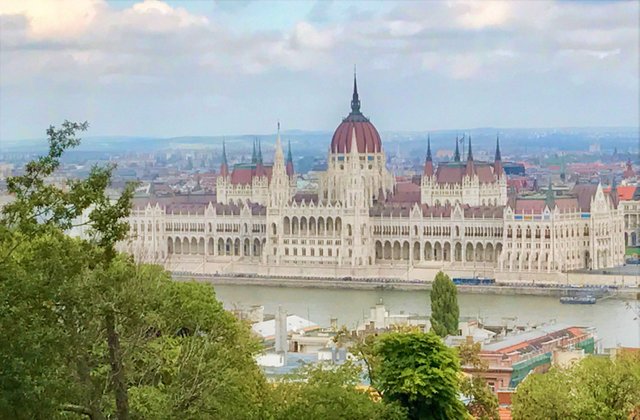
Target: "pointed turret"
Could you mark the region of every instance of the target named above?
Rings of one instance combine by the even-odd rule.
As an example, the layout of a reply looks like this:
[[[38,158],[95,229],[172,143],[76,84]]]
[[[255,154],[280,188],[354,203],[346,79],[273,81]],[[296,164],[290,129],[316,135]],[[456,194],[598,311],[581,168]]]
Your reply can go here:
[[[257,139],[258,138],[254,138],[253,143],[253,147],[252,158],[251,162],[254,164],[257,163],[256,145]]]
[[[459,140],[457,135],[456,137],[455,144],[454,162],[460,162],[460,157],[459,144]]]
[[[499,139],[499,135],[497,135],[496,140],[496,148],[494,162],[494,173],[496,177],[497,178],[503,177],[502,176],[504,171],[501,158],[501,155]]]
[[[289,180],[286,173],[285,162],[280,133],[280,124],[278,121],[278,129],[276,139],[273,164],[270,187],[271,201],[272,205],[279,206],[287,202],[290,199]]]
[[[546,206],[551,210],[555,209],[555,195],[551,181],[552,180],[549,180],[548,189],[547,187],[545,202]]]
[[[286,162],[286,172],[289,177],[293,176],[294,172],[293,159],[292,157],[291,144],[290,140],[288,140],[288,152]]]
[[[468,145],[467,156],[466,171],[466,175],[470,177],[472,177],[475,173],[475,166],[473,158],[471,140],[471,136],[469,136]]]
[[[619,196],[616,183],[615,176],[613,176],[612,179],[610,195],[611,201],[615,209],[616,207],[617,209],[619,202]]]
[[[266,172],[263,164],[263,160],[261,148],[261,141],[258,139],[257,141],[258,149],[256,161],[256,169],[255,173],[257,177],[262,177],[266,175]]]
[[[427,153],[424,168],[423,174],[428,177],[432,177],[434,173],[434,169],[433,165],[432,154],[430,144],[430,135],[428,135],[427,148]]]
[[[220,168],[220,175],[224,177],[228,176],[229,174],[228,163],[227,159],[226,150],[225,140],[223,138],[222,158],[222,162]]]

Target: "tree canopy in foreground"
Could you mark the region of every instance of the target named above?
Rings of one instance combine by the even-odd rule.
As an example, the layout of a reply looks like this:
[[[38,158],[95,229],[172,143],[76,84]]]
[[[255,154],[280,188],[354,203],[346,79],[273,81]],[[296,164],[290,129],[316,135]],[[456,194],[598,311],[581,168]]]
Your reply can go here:
[[[513,419],[552,419],[633,419],[640,418],[640,353],[619,355],[615,360],[602,356],[589,356],[568,369],[554,368],[543,374],[536,373],[529,376],[519,385],[513,398]]]

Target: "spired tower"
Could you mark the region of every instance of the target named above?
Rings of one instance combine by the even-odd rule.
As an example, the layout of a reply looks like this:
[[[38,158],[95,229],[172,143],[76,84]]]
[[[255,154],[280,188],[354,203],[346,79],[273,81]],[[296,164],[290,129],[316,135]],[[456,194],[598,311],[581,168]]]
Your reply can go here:
[[[348,205],[353,202],[349,197],[350,184],[353,180],[352,174],[356,171],[363,180],[364,204],[367,206],[384,199],[389,191],[393,190],[395,179],[386,168],[386,158],[382,148],[380,136],[374,125],[363,115],[360,109],[361,105],[357,88],[357,81],[355,71],[350,113],[337,128],[334,133],[328,155],[328,168],[320,183],[319,198],[333,202],[339,201]]]
[[[280,134],[280,125],[278,122],[278,128],[276,140],[273,166],[270,190],[270,205],[273,207],[281,207],[288,203],[291,197],[290,178],[288,174],[289,164],[285,164],[284,154]],[[290,171],[293,175],[293,168],[291,163]]]

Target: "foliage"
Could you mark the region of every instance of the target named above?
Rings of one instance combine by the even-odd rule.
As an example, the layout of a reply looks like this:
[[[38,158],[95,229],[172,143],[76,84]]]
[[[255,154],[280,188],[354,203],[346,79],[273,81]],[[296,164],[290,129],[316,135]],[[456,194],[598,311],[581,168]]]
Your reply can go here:
[[[544,374],[532,374],[519,385],[513,399],[513,419],[584,419],[588,418],[609,419],[628,419],[640,406],[640,355],[629,354],[620,356],[614,360],[600,356],[590,356],[567,369],[555,368]]]
[[[430,296],[431,298],[431,327],[434,332],[441,337],[458,334],[459,310],[457,299],[457,288],[448,275],[442,272],[438,272],[434,280]]]
[[[388,404],[382,401],[374,401],[371,392],[363,387],[357,388],[361,380],[362,366],[348,362],[340,366],[326,365],[304,366],[295,373],[277,382],[272,391],[271,414],[272,418],[285,420],[292,419],[354,419],[406,419],[404,410],[396,404]]]
[[[461,384],[461,391],[469,400],[465,407],[474,418],[485,420],[499,420],[499,414],[498,410],[499,406],[497,396],[491,391],[484,378],[481,374],[488,369],[488,364],[480,358],[479,354],[481,349],[480,343],[463,343],[457,348],[460,361],[462,365],[471,367],[474,374],[473,376],[463,378]]]
[[[459,380],[460,368],[457,356],[453,350],[445,346],[441,339],[433,333],[409,332],[393,332],[382,335],[375,343],[373,352],[377,357],[378,364],[374,368],[375,385],[381,393],[385,401],[398,403],[407,410],[409,419],[456,419],[468,417],[465,408],[459,398]]]
[[[129,186],[118,200],[111,201],[106,193],[112,168],[93,168],[88,178],[68,182],[64,189],[46,181],[59,166],[62,153],[80,142],[74,134],[88,125],[65,122],[61,129],[48,129],[50,149],[47,155],[28,164],[24,175],[8,179],[8,187],[16,199],[4,208],[0,225],[0,331],[0,418],[24,419],[39,418],[67,418],[80,415],[94,419],[111,418],[261,418],[266,391],[264,378],[253,359],[258,347],[247,326],[240,323],[222,308],[210,286],[188,282],[176,282],[160,267],[135,264],[131,258],[115,253],[116,244],[129,230],[124,218],[128,215],[133,187]],[[93,234],[88,241],[70,238],[64,234],[84,212],[88,212]]]

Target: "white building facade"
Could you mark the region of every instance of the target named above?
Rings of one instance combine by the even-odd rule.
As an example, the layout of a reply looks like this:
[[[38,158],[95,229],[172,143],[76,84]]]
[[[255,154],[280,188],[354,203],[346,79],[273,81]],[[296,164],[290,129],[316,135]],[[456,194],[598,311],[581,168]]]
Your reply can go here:
[[[350,113],[337,128],[329,146],[327,170],[320,175],[317,191],[297,192],[290,146],[287,158],[278,132],[272,165],[263,163],[261,149],[254,153],[253,162],[229,167],[224,152],[216,194],[136,199],[130,218],[131,238],[121,246],[141,261],[158,262],[172,270],[204,273],[248,273],[318,277],[388,277],[425,278],[442,269],[462,275],[500,276],[509,280],[523,275],[556,274],[575,269],[596,269],[621,265],[624,257],[624,217],[616,201],[598,185],[576,185],[569,195],[556,196],[551,188],[545,196],[522,198],[507,195],[507,184],[498,143],[493,163],[474,161],[470,139],[466,158],[461,159],[458,150],[452,162],[434,165],[429,141],[423,174],[419,181],[399,183],[387,169],[385,155],[377,129],[360,111],[360,103],[355,79]]]

